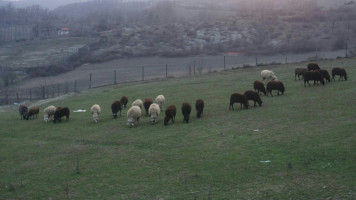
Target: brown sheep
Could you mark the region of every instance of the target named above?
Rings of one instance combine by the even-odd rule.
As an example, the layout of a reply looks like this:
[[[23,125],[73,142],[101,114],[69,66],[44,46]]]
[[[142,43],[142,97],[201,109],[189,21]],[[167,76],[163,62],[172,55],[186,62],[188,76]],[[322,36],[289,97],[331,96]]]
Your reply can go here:
[[[247,100],[253,100],[254,102],[254,106],[256,106],[256,101],[259,105],[260,106],[262,105],[262,101],[259,94],[256,92],[252,90],[247,90],[249,91],[245,91],[244,95],[246,96]]]
[[[69,108],[65,107],[64,108],[58,107],[55,112],[54,115],[54,122],[55,124],[57,120],[58,121],[61,122],[61,118],[64,116],[66,116],[66,120],[69,120],[70,111]]]
[[[326,81],[330,83],[330,75],[327,70],[323,69],[317,69],[319,70],[315,70],[319,72]]]
[[[190,104],[186,102],[185,101],[182,105],[181,110],[184,117],[183,122],[189,123],[189,121],[191,110],[192,109]]]
[[[122,96],[120,100],[120,102],[122,106],[122,108],[125,108],[126,107],[128,102],[128,98],[126,96]]]
[[[309,63],[307,66],[308,71],[310,71],[320,69],[319,65],[316,63]]]
[[[296,79],[297,75],[299,80],[300,80],[300,76],[302,76],[303,77],[305,73],[306,71],[307,73],[307,69],[303,68],[295,68],[295,81]]]
[[[273,90],[277,90],[278,91],[277,95],[279,95],[279,92],[281,92],[283,96],[285,89],[284,84],[280,81],[270,81],[269,83],[268,81],[267,88],[267,95],[268,93],[272,96],[273,96],[272,93]]]
[[[255,80],[253,86],[254,86],[254,90],[258,92],[259,95],[261,92],[266,96],[266,90],[263,82],[258,80]]]
[[[346,82],[347,80],[347,74],[345,69],[343,68],[335,67],[337,68],[333,68],[332,71],[332,77],[335,82],[335,75],[339,75],[340,76],[339,78],[339,82],[341,78],[344,78]]]
[[[174,105],[170,105],[166,108],[165,113],[164,125],[165,125],[166,127],[171,119],[173,124],[175,121],[176,111],[176,107]]]
[[[30,108],[25,118],[26,118],[27,121],[31,116],[32,118],[33,119],[34,119],[35,115],[37,120],[37,116],[39,112],[39,108],[37,106],[33,106],[35,107]]]
[[[317,82],[320,81],[323,86],[325,83],[323,78],[320,72],[316,71],[309,71],[305,73],[304,78],[304,85],[306,88],[306,84],[307,82],[310,87],[310,85],[309,81],[312,80],[314,81],[314,86],[316,81]]]
[[[146,112],[146,116],[148,116],[148,111],[150,106],[153,102],[154,101],[150,98],[147,98],[145,99],[143,104]]]
[[[248,101],[245,95],[243,94],[237,93],[233,93],[230,98],[230,103],[229,110],[234,110],[233,104],[236,102],[236,103],[240,103],[241,108],[242,110],[242,105],[244,105],[244,108],[247,109],[248,109],[249,103],[248,105]]]
[[[28,112],[28,107],[25,105],[21,104],[19,107],[19,114],[21,115],[21,119],[25,119]]]
[[[197,118],[200,118],[203,113],[204,107],[205,105],[203,100],[201,99],[197,99],[195,105],[195,106],[197,113]]]
[[[117,117],[117,113],[120,112],[120,118],[121,116],[122,105],[121,103],[118,99],[117,101],[114,101],[111,106],[112,113],[114,118],[116,119]]]

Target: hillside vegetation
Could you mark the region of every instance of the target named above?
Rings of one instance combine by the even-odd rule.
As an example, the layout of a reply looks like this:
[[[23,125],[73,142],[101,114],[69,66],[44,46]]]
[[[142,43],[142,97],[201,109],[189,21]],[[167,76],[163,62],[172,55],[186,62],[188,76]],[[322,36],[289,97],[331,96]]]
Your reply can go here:
[[[70,120],[55,124],[51,123],[44,124],[41,113],[38,119],[26,121],[22,120],[17,112],[0,113],[1,140],[0,163],[0,194],[3,199],[165,199],[356,199],[356,166],[355,159],[356,145],[354,108],[356,92],[355,82],[356,70],[356,58],[319,62],[321,67],[329,70],[334,66],[345,67],[349,75],[348,81],[333,82],[322,86],[304,87],[303,82],[294,80],[294,67],[299,66],[306,66],[306,63],[252,68],[209,74],[197,77],[180,78],[134,84],[128,84],[92,90],[63,100],[40,106],[42,110],[50,104],[57,106],[68,106],[71,110],[86,109],[86,113],[71,113]],[[178,109],[175,124],[163,125],[164,112],[159,117],[158,125],[151,125],[148,117],[142,116],[140,126],[132,128],[126,126],[126,108],[119,119],[112,119],[110,106],[113,101],[126,94],[129,98],[129,103],[138,98],[155,97],[160,94],[164,94],[166,98],[165,108],[170,104],[175,104]],[[262,107],[252,107],[247,110],[228,111],[230,94],[251,89],[253,81],[260,79],[261,69],[272,69],[280,80],[284,82],[286,89],[285,95],[270,97],[262,97],[263,103]],[[189,125],[184,123],[180,108],[182,102],[189,102],[193,105],[197,98],[203,98],[206,105],[203,118],[197,120],[194,108]],[[96,103],[102,106],[102,114],[98,124],[94,124],[88,109]]]

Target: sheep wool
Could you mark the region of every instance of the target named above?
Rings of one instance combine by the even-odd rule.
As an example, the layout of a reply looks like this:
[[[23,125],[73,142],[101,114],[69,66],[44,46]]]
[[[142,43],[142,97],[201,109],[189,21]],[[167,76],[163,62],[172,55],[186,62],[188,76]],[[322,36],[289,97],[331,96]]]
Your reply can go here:
[[[267,81],[274,80],[278,80],[274,73],[272,71],[268,70],[262,70],[261,73],[262,80],[266,83]]]
[[[160,113],[160,108],[158,104],[156,103],[152,103],[154,104],[151,104],[148,110],[149,115],[151,119],[151,123],[154,124],[157,122],[158,117]]]
[[[132,128],[136,122],[139,124],[139,120],[141,116],[141,111],[140,107],[136,106],[133,106],[128,110],[127,115],[127,125]]]
[[[159,106],[162,111],[162,108],[165,103],[165,97],[162,95],[158,95],[155,100],[155,101]]]
[[[132,106],[136,106],[140,107],[141,110],[143,107],[143,103],[141,99],[138,99],[136,100],[132,103]]]
[[[99,105],[98,104],[94,104],[91,108],[91,112],[93,119],[95,123],[98,123],[99,119],[99,115],[101,114],[101,109]]]
[[[56,107],[52,105],[44,109],[44,122],[48,123],[47,122],[50,120],[51,116],[53,119],[53,116],[56,110]]]

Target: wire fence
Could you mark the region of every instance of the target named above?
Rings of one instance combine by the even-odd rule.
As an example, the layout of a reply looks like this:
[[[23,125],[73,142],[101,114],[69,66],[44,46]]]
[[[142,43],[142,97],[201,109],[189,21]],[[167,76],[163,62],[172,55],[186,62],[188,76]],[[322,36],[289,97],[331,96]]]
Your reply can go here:
[[[132,64],[135,66],[122,66],[114,67],[109,69],[105,68],[103,70],[83,71],[76,79],[63,81],[53,84],[39,83],[38,87],[23,88],[5,88],[7,87],[0,88],[0,105],[9,105],[26,101],[32,101],[52,98],[71,93],[79,92],[93,88],[118,84],[144,81],[161,79],[165,79],[173,77],[177,77],[199,75],[210,72],[249,67],[274,63],[281,64],[309,60],[316,54],[294,55],[284,55],[282,54],[274,57],[264,56],[257,57],[253,56],[230,55],[220,56],[196,57],[191,57],[184,60],[174,60],[168,64],[156,63],[151,63],[145,62],[140,66],[136,63]],[[343,56],[343,52],[332,53],[334,54],[317,55],[316,59],[330,58],[334,58]]]

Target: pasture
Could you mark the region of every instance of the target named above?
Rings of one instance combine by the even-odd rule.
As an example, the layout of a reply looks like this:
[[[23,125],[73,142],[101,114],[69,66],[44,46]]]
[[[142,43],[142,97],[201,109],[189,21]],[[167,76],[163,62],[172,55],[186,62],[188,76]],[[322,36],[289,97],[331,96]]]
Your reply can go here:
[[[356,120],[355,116],[356,90],[356,58],[324,61],[319,62],[320,67],[329,70],[336,66],[346,68],[349,77],[348,81],[332,82],[322,86],[305,87],[302,80],[294,81],[294,67],[306,67],[306,63],[251,68],[215,73],[211,73],[196,77],[177,78],[151,82],[127,84],[95,89],[75,95],[71,97],[40,106],[41,110],[38,119],[26,121],[22,120],[17,112],[0,112],[0,158],[0,199],[7,199],[196,199],[356,199]],[[140,126],[130,128],[126,126],[126,108],[118,119],[112,119],[110,107],[112,102],[124,95],[128,96],[130,105],[135,99],[154,98],[161,93],[166,99],[165,109],[170,103],[177,106],[176,124],[163,125],[164,111],[160,114],[158,124],[151,126],[149,118],[143,115],[140,120]],[[283,81],[286,89],[284,95],[270,97],[262,96],[262,107],[253,107],[252,101],[248,110],[240,110],[236,103],[234,111],[229,111],[229,100],[232,93],[252,89],[253,81],[261,79],[260,74],[261,69],[272,69],[279,80]],[[42,113],[44,108],[52,104],[56,106],[68,106],[71,110],[70,120],[59,123],[44,123]],[[194,107],[189,124],[184,123],[180,109],[182,102],[189,102],[193,107],[197,98],[201,98],[206,102],[202,119],[197,119]],[[89,111],[92,104],[100,104],[102,112],[99,123],[95,125]],[[78,109],[87,109],[86,113],[72,113]]]

